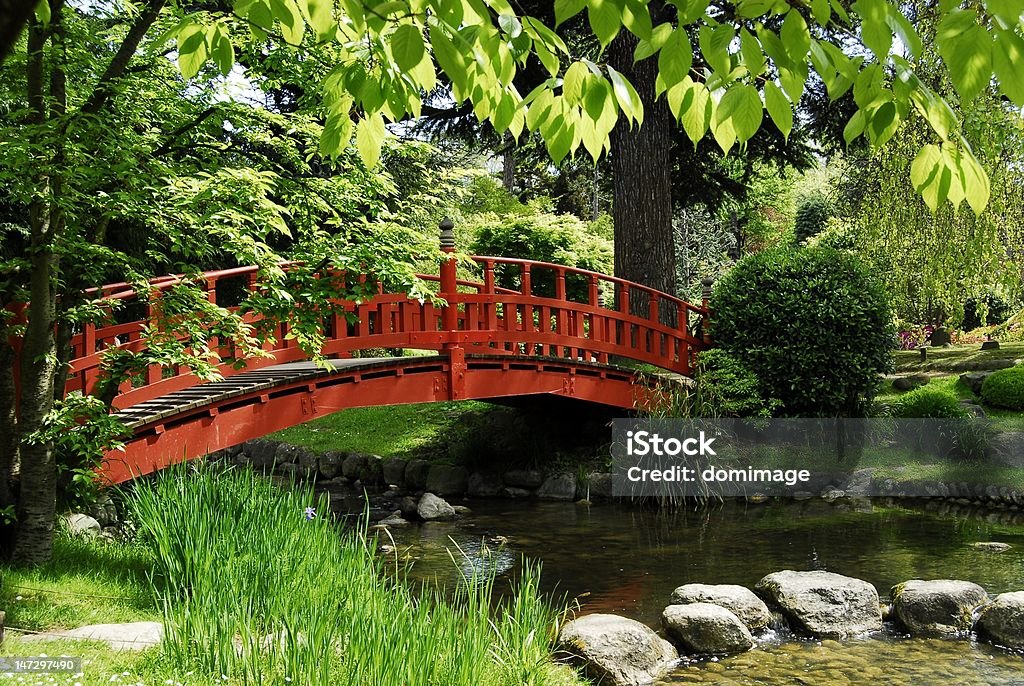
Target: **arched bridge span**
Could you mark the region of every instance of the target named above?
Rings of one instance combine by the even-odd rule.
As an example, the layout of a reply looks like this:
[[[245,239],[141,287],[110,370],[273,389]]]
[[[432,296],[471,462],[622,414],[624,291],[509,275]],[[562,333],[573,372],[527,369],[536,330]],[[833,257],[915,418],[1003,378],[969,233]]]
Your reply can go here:
[[[438,274],[419,275],[436,285],[444,305],[412,300],[404,294],[381,292],[365,302],[342,302],[343,310],[325,320],[327,365],[314,365],[293,341],[285,324],[276,324],[276,342],[265,347],[270,356],[249,359],[241,370],[226,362],[218,368],[223,380],[203,384],[189,369],[152,366],[121,388],[112,405],[131,431],[124,450],[107,453],[101,472],[113,484],[349,407],[552,394],[631,410],[650,392],[650,383],[636,383],[648,371],[690,376],[695,353],[705,345],[708,317],[707,300],[698,306],[630,281],[565,266],[512,258],[473,257],[478,277],[459,279],[450,244]],[[109,325],[88,324],[75,336],[66,391],[91,392],[100,376],[103,356],[113,348],[139,352],[148,344],[142,332],[150,319],[145,313],[134,321]],[[205,273],[202,278],[212,302],[227,288],[257,288],[256,266]],[[101,288],[104,300],[136,300],[137,294],[125,283]],[[359,357],[368,348],[406,351],[402,357]],[[159,292],[171,288],[180,279],[168,276],[151,282]],[[236,356],[229,345],[221,353],[226,361]]]

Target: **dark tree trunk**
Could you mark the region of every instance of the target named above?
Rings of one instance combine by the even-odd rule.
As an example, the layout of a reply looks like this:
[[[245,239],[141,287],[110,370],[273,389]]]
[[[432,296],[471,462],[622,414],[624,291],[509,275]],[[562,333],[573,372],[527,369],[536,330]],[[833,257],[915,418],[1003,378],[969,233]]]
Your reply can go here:
[[[5,58],[25,27],[28,20],[37,4],[37,0],[0,0],[0,65],[2,65]]]
[[[675,248],[673,238],[672,215],[671,154],[673,118],[664,98],[654,101],[654,87],[657,70],[656,60],[650,58],[634,64],[633,53],[638,39],[623,30],[609,47],[609,63],[628,78],[637,90],[644,105],[644,121],[641,127],[630,128],[626,122],[620,121],[611,133],[611,155],[613,174],[614,269],[617,276],[669,293],[675,293]],[[648,305],[642,294],[631,299],[631,308],[637,314],[646,314]]]
[[[0,323],[0,508],[5,508],[14,504],[14,495],[11,489],[11,480],[18,470],[19,457],[16,411],[16,392],[14,380],[14,350],[8,343],[9,332],[5,324]]]
[[[514,154],[516,146],[515,141],[510,133],[506,133],[504,138],[505,146],[502,158],[502,181],[504,189],[511,194],[514,190],[516,166]]]

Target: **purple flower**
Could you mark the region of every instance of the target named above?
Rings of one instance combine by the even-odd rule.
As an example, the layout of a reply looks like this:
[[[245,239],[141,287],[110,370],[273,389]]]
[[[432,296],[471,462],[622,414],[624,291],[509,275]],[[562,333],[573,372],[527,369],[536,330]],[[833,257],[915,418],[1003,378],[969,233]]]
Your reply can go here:
[[[316,510],[312,507],[305,507],[305,516],[306,520],[313,520],[316,516]]]

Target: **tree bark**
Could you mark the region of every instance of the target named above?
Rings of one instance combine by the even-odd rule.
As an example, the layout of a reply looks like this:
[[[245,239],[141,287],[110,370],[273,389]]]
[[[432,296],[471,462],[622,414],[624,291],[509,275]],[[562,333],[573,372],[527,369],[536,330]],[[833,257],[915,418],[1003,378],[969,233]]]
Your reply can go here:
[[[15,361],[14,350],[8,341],[9,331],[5,323],[0,320],[0,508],[4,508],[15,504],[14,495],[11,489],[11,480],[17,471],[19,463],[19,443],[17,430],[16,399],[16,392],[14,380],[14,367]]]
[[[37,0],[0,0],[0,67],[23,31],[37,4]]]
[[[504,189],[509,193],[513,193],[515,178],[516,165],[514,156],[516,144],[514,139],[511,134],[506,132],[504,139],[505,147],[502,156],[502,181]]]
[[[637,90],[644,107],[643,126],[631,128],[621,120],[611,133],[611,155],[613,175],[614,269],[617,276],[672,294],[675,290],[675,248],[673,239],[672,212],[671,156],[673,117],[664,98],[654,101],[654,86],[657,73],[657,61],[650,58],[633,64],[633,52],[638,39],[623,30],[609,48],[609,63],[628,78]],[[631,309],[635,314],[644,315],[648,312],[648,303],[643,294],[637,293],[631,300]]]

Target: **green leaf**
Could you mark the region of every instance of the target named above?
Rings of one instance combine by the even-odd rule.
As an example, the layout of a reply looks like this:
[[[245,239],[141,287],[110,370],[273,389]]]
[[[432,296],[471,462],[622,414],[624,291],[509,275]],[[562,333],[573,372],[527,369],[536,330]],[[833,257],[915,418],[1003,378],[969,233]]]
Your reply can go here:
[[[867,118],[863,110],[857,110],[851,117],[844,128],[843,135],[846,144],[849,145],[858,137],[863,133],[867,122]]]
[[[628,31],[641,40],[648,39],[651,37],[653,24],[646,0],[625,0],[625,5],[622,17],[622,22]]]
[[[457,92],[461,92],[466,88],[467,78],[465,59],[446,33],[437,26],[430,31],[429,36],[434,56],[439,66],[449,78],[455,87]]]
[[[806,22],[797,10],[790,10],[787,14],[780,32],[780,37],[784,47],[791,60],[796,64],[805,63],[810,46],[810,34]]]
[[[793,112],[789,101],[781,89],[773,81],[767,81],[764,88],[765,102],[769,115],[777,127],[787,140],[793,126]]]
[[[295,0],[270,0],[270,4],[274,17],[280,22],[282,35],[289,44],[297,46],[301,44],[305,29],[305,24]]]
[[[730,118],[720,119],[717,115],[717,108],[712,104],[713,110],[710,125],[711,130],[716,141],[726,156],[736,142],[736,135],[732,120]]]
[[[570,18],[581,12],[586,5],[586,0],[555,0],[554,5],[556,23],[556,27],[560,25]]]
[[[620,108],[627,118],[639,125],[643,123],[644,111],[642,102],[639,95],[633,86],[618,72],[609,65],[607,69],[613,88],[613,92]]]
[[[951,79],[963,103],[970,102],[989,82],[992,75],[992,37],[977,23],[974,11],[958,10],[952,12],[940,23],[936,36],[939,52],[945,63]]]
[[[737,83],[730,88],[721,99],[715,113],[716,119],[721,123],[727,121],[731,122],[736,137],[740,143],[747,141],[758,131],[763,120],[764,107],[757,91],[753,86],[742,83]]]
[[[980,215],[987,206],[990,198],[990,183],[988,175],[972,153],[967,151],[960,155],[961,168],[964,180],[966,200],[976,215]]]
[[[764,72],[766,65],[766,61],[760,45],[756,38],[744,28],[741,32],[741,54],[743,63],[751,77],[755,78]]]
[[[373,168],[378,163],[386,132],[384,121],[380,112],[374,112],[360,120],[356,126],[356,148],[366,168]]]
[[[35,8],[34,13],[37,20],[44,26],[48,26],[52,18],[50,5],[49,4],[49,0],[39,0]]]
[[[887,0],[858,0],[852,7],[862,19],[861,28],[861,35],[862,41],[875,55],[879,61],[885,61],[891,48],[892,42],[892,33],[887,22],[889,11],[889,6]]]
[[[900,118],[897,108],[896,103],[890,100],[881,103],[867,112],[868,120],[868,136],[873,146],[879,147],[889,140],[899,126]]]
[[[667,39],[658,56],[658,70],[666,88],[670,87],[680,82],[687,76],[692,65],[693,57],[692,48],[685,29],[675,29]]]
[[[735,36],[735,30],[731,25],[723,24],[713,26],[707,25],[701,26],[699,32],[699,40],[701,51],[705,60],[714,72],[722,76],[728,75],[732,70],[732,64],[729,47]],[[676,33],[682,32],[682,29],[677,29]]]
[[[907,49],[911,57],[915,59],[921,54],[923,47],[921,39],[916,30],[899,8],[889,5],[888,10],[888,24],[903,44]]]
[[[948,178],[944,189],[942,182],[943,174],[949,171],[944,168],[942,153],[938,146],[930,144],[922,147],[912,163],[910,178],[915,191],[921,194],[926,204],[932,212],[936,211],[940,203],[944,201],[948,187]]]
[[[594,34],[598,39],[602,47],[607,47],[621,29],[623,16],[622,12],[613,0],[588,0],[588,18],[589,24]]]
[[[176,37],[179,71],[186,80],[196,76],[209,57],[208,48],[206,40],[206,32],[203,26],[195,23],[190,23],[181,27]]]
[[[327,38],[334,33],[336,26],[333,13],[334,5],[333,0],[305,0],[303,6],[305,13],[310,25],[313,29],[319,39]]]
[[[590,73],[588,67],[582,62],[578,61],[570,65],[563,78],[562,89],[562,95],[568,105],[576,105],[581,101],[583,93],[583,83],[585,79]]]
[[[513,14],[501,14],[498,18],[498,26],[508,35],[510,39],[514,39],[521,35],[523,30],[523,26],[517,17]]]
[[[831,18],[831,8],[829,0],[811,0],[811,8],[814,19],[820,26],[826,26],[829,22]]]
[[[999,31],[996,35],[996,44],[992,54],[994,71],[1002,92],[1018,107],[1024,106],[1024,39],[1012,31]]]
[[[222,74],[226,76],[231,70],[234,64],[234,49],[230,39],[226,32],[217,24],[213,39],[211,42],[213,58]]]
[[[634,52],[634,62],[638,62],[651,56],[661,50],[671,35],[673,30],[672,24],[667,23],[663,23],[652,30],[650,38],[639,40]]]
[[[612,90],[606,80],[601,77],[589,76],[585,82],[583,100],[583,107],[587,114],[594,120],[599,120],[606,108],[615,108]]]
[[[681,122],[688,137],[696,145],[704,137],[710,125],[713,106],[710,93],[703,83],[694,83],[688,76],[684,81],[669,91],[669,104],[677,119]]]
[[[390,43],[392,55],[396,64],[401,70],[408,71],[417,66],[423,59],[425,55],[425,48],[421,31],[417,26],[410,24],[402,24],[392,34]]]

